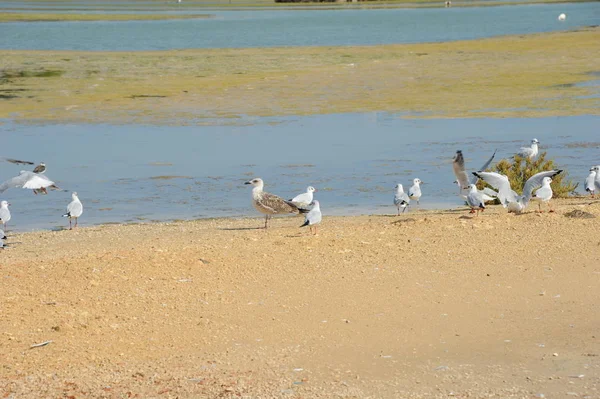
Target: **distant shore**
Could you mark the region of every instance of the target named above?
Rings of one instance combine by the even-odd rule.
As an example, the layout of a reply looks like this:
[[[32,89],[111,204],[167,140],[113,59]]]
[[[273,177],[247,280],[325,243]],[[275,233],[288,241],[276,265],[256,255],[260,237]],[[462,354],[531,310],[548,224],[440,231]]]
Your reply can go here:
[[[213,17],[209,14],[183,14],[179,15],[169,14],[90,14],[68,13],[18,13],[9,12],[5,13],[0,13],[0,23],[5,22],[49,22],[72,21],[143,21],[162,20],[185,19],[203,19]]]

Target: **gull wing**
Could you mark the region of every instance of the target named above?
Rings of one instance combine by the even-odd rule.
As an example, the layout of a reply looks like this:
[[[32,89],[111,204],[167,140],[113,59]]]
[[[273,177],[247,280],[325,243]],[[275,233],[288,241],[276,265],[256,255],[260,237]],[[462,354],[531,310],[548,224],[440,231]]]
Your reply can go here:
[[[551,178],[561,173],[563,170],[552,170],[550,171],[546,171],[538,173],[533,176],[527,180],[524,186],[523,193],[523,205],[527,205],[532,196],[533,191],[541,186],[545,177],[549,177]]]
[[[20,160],[9,158],[4,157],[0,157],[0,161],[3,161],[15,164],[29,165],[33,165],[34,164],[33,162]]]
[[[8,180],[7,180],[1,184],[0,185],[0,193],[2,193],[8,189],[11,188],[19,188],[23,187],[24,184],[26,184],[29,178],[29,174],[33,174],[30,172],[22,171],[21,174]]]
[[[469,184],[470,184],[468,175],[465,169],[465,164],[463,155],[461,150],[458,150],[453,160],[453,170],[461,189],[466,189]]]
[[[484,171],[490,166],[494,159],[496,154],[497,150],[495,150],[491,157],[487,160],[485,164],[478,170],[480,171]],[[474,184],[476,184],[478,179],[475,177],[471,179],[471,183]]]
[[[477,177],[482,179],[493,187],[498,191],[497,197],[500,201],[505,208],[508,203],[517,201],[516,195],[510,186],[510,183],[507,176],[494,172],[474,172],[473,174]]]

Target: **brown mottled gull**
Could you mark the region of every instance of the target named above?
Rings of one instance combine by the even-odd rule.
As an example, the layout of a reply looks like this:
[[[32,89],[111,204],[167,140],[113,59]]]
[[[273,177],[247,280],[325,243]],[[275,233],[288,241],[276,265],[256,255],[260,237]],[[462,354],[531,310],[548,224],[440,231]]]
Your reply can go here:
[[[253,185],[252,194],[252,203],[256,210],[266,215],[265,216],[265,230],[268,226],[268,220],[275,214],[297,214],[301,212],[296,205],[276,195],[263,191],[264,183],[262,179],[258,178],[255,178],[244,183]]]

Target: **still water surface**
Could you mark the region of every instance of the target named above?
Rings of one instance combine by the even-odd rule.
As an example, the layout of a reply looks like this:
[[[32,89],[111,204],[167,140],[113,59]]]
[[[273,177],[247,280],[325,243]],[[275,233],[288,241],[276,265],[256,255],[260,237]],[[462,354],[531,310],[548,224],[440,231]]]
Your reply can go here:
[[[477,169],[496,148],[499,158],[512,156],[514,151],[534,137],[539,139],[543,148],[578,182],[583,181],[591,165],[600,164],[600,140],[597,133],[600,116],[561,117],[528,119],[483,119],[413,120],[386,113],[364,113],[282,118],[249,119],[247,125],[188,127],[126,125],[64,125],[28,126],[5,121],[0,127],[0,136],[3,140],[2,156],[19,157],[48,164],[47,175],[65,189],[78,191],[85,208],[82,226],[110,222],[127,222],[252,215],[259,216],[250,204],[250,189],[243,182],[255,176],[264,178],[268,191],[290,198],[312,185],[319,189],[317,195],[325,215],[346,215],[370,213],[392,213],[396,209],[391,205],[395,183],[403,183],[406,187],[415,176],[430,184],[423,186],[422,208],[447,208],[462,205],[454,186],[451,159],[458,148],[464,151],[469,169]],[[29,190],[11,189],[0,196],[12,203],[12,228],[16,230],[50,229],[67,224],[60,216],[70,199],[69,192],[52,192],[45,196],[34,196]],[[0,181],[16,175],[22,167],[2,162],[0,166]]]
[[[112,22],[103,21],[91,22],[17,22],[0,24],[0,49],[81,50],[91,51],[160,50],[190,48],[227,48],[295,46],[371,45],[403,43],[437,42],[483,38],[494,36],[555,31],[600,24],[600,2],[488,7],[417,9],[389,9],[289,10],[210,11],[216,16],[210,19]],[[567,21],[557,22],[557,16],[563,12],[568,14]]]

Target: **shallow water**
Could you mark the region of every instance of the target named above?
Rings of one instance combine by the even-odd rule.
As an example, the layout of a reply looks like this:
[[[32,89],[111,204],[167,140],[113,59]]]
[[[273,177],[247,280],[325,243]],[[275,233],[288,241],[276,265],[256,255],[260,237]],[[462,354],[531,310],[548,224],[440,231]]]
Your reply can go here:
[[[600,164],[600,140],[597,134],[599,116],[558,117],[533,119],[486,119],[414,120],[387,113],[366,113],[283,118],[249,118],[244,124],[194,127],[123,125],[65,125],[27,126],[6,121],[0,128],[0,136],[4,141],[0,155],[47,163],[49,176],[63,189],[78,191],[85,208],[82,225],[116,222],[134,222],[231,216],[261,216],[250,206],[250,188],[243,182],[255,176],[262,177],[266,183],[266,190],[290,198],[312,184],[319,190],[316,194],[325,215],[343,215],[396,212],[392,202],[395,183],[401,183],[408,187],[414,176],[430,184],[423,186],[422,208],[447,208],[461,205],[453,179],[451,160],[457,148],[463,150],[469,170],[475,170],[498,148],[498,159],[508,157],[535,136],[542,146],[575,181],[582,182],[592,164]],[[45,196],[34,196],[29,190],[11,189],[0,196],[12,203],[13,219],[8,227],[15,230],[51,229],[67,225],[66,220],[60,217],[71,197],[67,192],[52,192]],[[2,162],[0,166],[0,181],[16,175],[22,167]]]
[[[17,22],[0,24],[0,49],[81,50],[99,51],[148,50],[159,50],[189,48],[230,48],[288,46],[371,45],[402,43],[434,42],[473,39],[503,35],[556,31],[600,24],[600,8],[597,3],[550,4],[515,6],[419,9],[367,9],[210,11],[216,18],[187,20],[111,22],[104,21],[88,22]],[[568,14],[567,21],[557,22],[557,16],[563,12]]]

